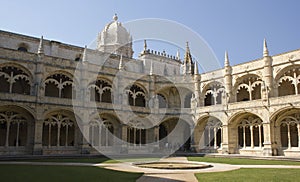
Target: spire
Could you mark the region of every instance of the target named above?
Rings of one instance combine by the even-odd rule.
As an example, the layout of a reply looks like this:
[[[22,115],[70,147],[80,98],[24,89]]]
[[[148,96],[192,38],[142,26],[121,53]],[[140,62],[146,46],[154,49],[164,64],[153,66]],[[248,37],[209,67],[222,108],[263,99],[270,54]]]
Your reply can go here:
[[[83,56],[82,60],[83,62],[87,62],[87,47],[86,45],[83,52]]]
[[[269,56],[269,51],[268,51],[266,39],[264,39],[263,50],[263,56],[265,57]]]
[[[186,50],[184,58],[184,63],[192,64],[192,58],[189,47],[189,43],[187,41],[186,44]]]
[[[148,51],[147,50],[147,43],[145,39],[144,41],[144,52]]]
[[[178,48],[176,55],[176,59],[179,60],[180,60],[180,52]]]
[[[154,70],[153,66],[153,62],[151,60],[150,66],[150,70],[149,74],[152,75],[153,75],[153,70]]]
[[[117,69],[121,70],[123,67],[123,57],[121,53],[119,64],[119,68]]]
[[[228,53],[229,52],[225,51],[225,57],[224,66],[226,67],[230,66],[228,55]]]
[[[196,60],[195,62],[194,75],[199,75],[198,64]]]
[[[38,50],[38,54],[44,54],[44,49],[43,40],[43,36],[41,36],[39,45]]]

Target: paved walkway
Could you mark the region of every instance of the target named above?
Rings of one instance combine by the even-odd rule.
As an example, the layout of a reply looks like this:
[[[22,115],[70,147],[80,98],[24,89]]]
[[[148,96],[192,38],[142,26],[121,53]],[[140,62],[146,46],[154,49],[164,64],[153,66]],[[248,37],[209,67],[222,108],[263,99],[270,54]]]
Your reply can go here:
[[[106,163],[95,164],[89,163],[82,163],[48,162],[32,162],[4,161],[0,161],[0,164],[28,165],[40,165],[63,166],[92,166],[103,167],[107,169],[128,172],[141,172],[145,174],[136,181],[139,182],[198,182],[194,174],[196,173],[217,172],[221,172],[240,169],[241,168],[286,168],[284,169],[291,168],[300,169],[300,166],[292,165],[234,165],[214,163],[209,163],[201,162],[201,164],[209,164],[213,166],[213,167],[206,168],[202,169],[184,170],[157,169],[145,168],[138,167],[129,162],[125,163],[110,163],[112,164]],[[171,157],[169,158],[165,158],[159,161],[166,162],[180,162],[199,163],[197,162],[188,161],[186,157]]]

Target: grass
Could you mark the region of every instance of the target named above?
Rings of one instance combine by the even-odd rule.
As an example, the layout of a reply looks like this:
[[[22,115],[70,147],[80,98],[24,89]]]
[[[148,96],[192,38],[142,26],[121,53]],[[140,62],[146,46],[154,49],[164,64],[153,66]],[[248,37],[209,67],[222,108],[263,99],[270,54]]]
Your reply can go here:
[[[140,173],[130,173],[110,170],[98,167],[94,167],[62,166],[44,166],[22,165],[13,165],[9,164],[7,165],[0,165],[1,179],[5,181],[20,181],[24,182],[29,181],[35,182],[36,181],[50,182],[55,181],[111,181],[135,181],[144,174]],[[232,171],[209,173],[199,173],[195,175],[199,181],[258,181],[298,181],[300,178],[300,169],[240,169]],[[197,157],[196,157],[188,157],[189,160],[203,162],[222,163],[240,165],[300,165],[300,162],[292,161],[267,160],[232,158]],[[81,158],[59,159],[36,159],[18,160],[21,161],[44,162],[58,162],[103,163],[131,162],[144,161],[153,161],[159,158],[140,158],[128,159],[114,160],[106,158],[98,158]]]
[[[114,160],[116,159],[111,159],[103,157],[97,157],[99,158],[94,157],[96,158],[57,158],[39,159],[28,159],[16,160],[19,161],[38,162],[53,162],[72,163],[94,163],[92,164],[101,163],[110,163],[129,162],[133,162],[144,161],[142,162],[149,161],[155,161],[160,159],[158,158],[136,158],[124,159],[120,159]]]
[[[196,178],[200,181],[205,181],[205,182],[209,181],[236,182],[240,181],[244,182],[257,181],[255,182],[266,181],[279,181],[277,182],[286,181],[299,181],[300,177],[300,170],[298,169],[241,169],[237,170],[225,172],[207,173],[201,173],[195,174]]]
[[[274,160],[270,160],[252,159],[232,158],[211,157],[210,157],[188,157],[188,160],[193,161],[203,162],[220,163],[238,165],[300,165],[300,162],[294,161],[288,161]]]
[[[1,180],[5,181],[22,182],[26,182],[28,181],[33,182],[37,182],[41,181],[45,182],[49,182],[58,181],[56,182],[65,181],[87,181],[91,182],[96,181],[101,181],[105,182],[108,181],[112,182],[116,181],[117,182],[122,181],[126,182],[127,181],[135,181],[144,174],[140,173],[129,173],[109,170],[97,167],[88,167],[66,166],[42,166],[20,165],[0,165],[1,176]]]
[[[95,163],[93,164],[99,163],[103,163],[107,162],[111,163],[115,160],[108,159],[110,158],[100,157],[96,158],[96,157],[94,158],[54,158],[36,159],[25,159],[15,160],[17,161],[40,162],[51,162],[74,163]]]

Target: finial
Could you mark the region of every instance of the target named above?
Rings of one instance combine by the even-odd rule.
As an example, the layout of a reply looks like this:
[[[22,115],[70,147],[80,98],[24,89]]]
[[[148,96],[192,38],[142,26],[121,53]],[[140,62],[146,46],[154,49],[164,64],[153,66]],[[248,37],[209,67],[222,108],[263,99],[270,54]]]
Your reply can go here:
[[[146,52],[147,48],[147,43],[145,39],[144,41],[144,52]]]
[[[152,75],[153,75],[153,68],[154,70],[153,66],[153,62],[151,61],[150,65],[150,69],[149,74]]]
[[[85,48],[84,48],[82,61],[85,62],[87,62],[87,46],[85,44]]]
[[[115,13],[113,17],[113,20],[116,21],[118,20],[118,17],[116,13]]]
[[[44,49],[43,40],[43,36],[41,36],[39,45],[38,50],[38,54],[44,54]]]
[[[180,60],[180,52],[178,48],[176,55],[176,59],[179,60]]]
[[[192,64],[193,62],[192,63],[192,58],[189,47],[189,43],[187,42],[186,42],[186,50],[184,60],[185,64],[186,63]]]
[[[226,67],[230,66],[228,55],[228,53],[229,52],[225,51],[225,57],[224,66]]]
[[[123,55],[121,53],[119,65],[119,69],[120,71],[123,67]]]
[[[198,65],[197,61],[195,61],[194,74],[195,75],[199,75]]]
[[[268,51],[266,39],[264,39],[263,52],[263,56],[265,57],[269,56],[269,51]]]

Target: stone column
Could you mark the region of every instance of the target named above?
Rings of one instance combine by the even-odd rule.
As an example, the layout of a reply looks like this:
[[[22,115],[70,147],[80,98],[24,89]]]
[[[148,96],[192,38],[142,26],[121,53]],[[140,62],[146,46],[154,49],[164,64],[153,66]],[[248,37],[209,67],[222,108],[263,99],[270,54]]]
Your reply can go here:
[[[262,143],[261,130],[261,125],[258,126],[259,130],[259,147],[261,148],[262,147]]]
[[[264,139],[264,146],[263,155],[266,156],[271,156],[272,154],[271,138],[271,126],[270,122],[266,123],[263,123]]]
[[[155,126],[154,129],[154,143],[155,141],[158,145],[159,139],[159,126]]]
[[[288,147],[290,150],[291,146],[291,141],[290,128],[290,124],[287,124],[288,130]]]
[[[191,151],[195,151],[195,147],[194,136],[194,126],[192,126],[194,125],[190,126],[190,149]]]
[[[222,128],[222,139],[221,137],[222,145],[221,143],[222,149],[222,153],[224,154],[228,154],[229,152],[229,140],[228,135],[229,137],[228,130],[228,125],[223,125]]]
[[[217,128],[214,128],[214,149],[217,149]]]
[[[297,124],[297,127],[298,131],[297,129],[298,135],[298,148],[300,148],[300,124]]]
[[[253,126],[250,126],[250,130],[251,142],[251,148],[254,148],[254,141],[253,130]]]
[[[127,139],[127,129],[128,129],[127,125],[123,124],[121,126],[121,131],[122,129],[121,134],[122,144],[121,146],[122,150],[121,148],[121,153],[128,153],[127,142],[128,142]]]
[[[245,129],[246,129],[244,125],[243,128],[243,148],[246,148],[246,135],[245,132],[246,134]]]
[[[43,119],[37,119],[35,123],[34,135],[33,150],[33,155],[42,155],[42,144],[43,128]]]
[[[89,126],[88,124],[84,124],[82,127],[81,125],[82,129],[82,138],[80,139],[81,141],[79,144],[81,148],[81,154],[89,154],[91,149],[91,148],[88,141],[89,133]]]

